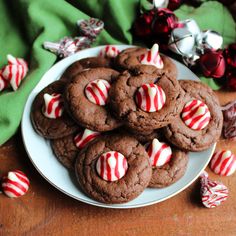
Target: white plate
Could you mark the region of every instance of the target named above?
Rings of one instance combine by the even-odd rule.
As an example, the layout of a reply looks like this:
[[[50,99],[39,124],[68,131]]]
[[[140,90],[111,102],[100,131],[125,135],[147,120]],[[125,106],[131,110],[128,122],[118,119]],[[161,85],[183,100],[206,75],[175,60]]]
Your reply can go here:
[[[147,188],[139,197],[125,204],[114,204],[110,205],[101,203],[93,200],[85,195],[76,185],[72,175],[59,163],[54,155],[50,146],[50,142],[38,135],[33,128],[30,119],[30,112],[32,103],[36,95],[45,87],[52,82],[58,79],[66,68],[75,61],[82,58],[94,56],[97,56],[103,46],[84,50],[62,60],[54,65],[51,69],[46,72],[28,98],[24,110],[21,126],[23,139],[26,150],[33,164],[40,174],[50,183],[55,187],[64,193],[76,199],[89,204],[109,208],[134,208],[141,207],[157,203],[165,200],[175,195],[186,188],[197,178],[207,165],[214,150],[215,145],[203,152],[193,153],[189,153],[189,163],[185,174],[181,179],[171,186],[161,189],[151,189]],[[187,67],[176,61],[174,61],[178,70],[178,79],[184,79],[199,80],[197,76],[190,71]],[[121,50],[132,46],[126,45],[121,45],[117,47]]]

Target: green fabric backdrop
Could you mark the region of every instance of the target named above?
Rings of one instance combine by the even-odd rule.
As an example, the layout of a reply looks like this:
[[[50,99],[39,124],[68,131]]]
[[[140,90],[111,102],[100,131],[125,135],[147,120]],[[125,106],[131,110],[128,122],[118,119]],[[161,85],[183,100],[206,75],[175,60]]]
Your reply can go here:
[[[17,91],[6,90],[0,93],[0,144],[2,144],[10,138],[16,131],[20,124],[24,105],[30,92],[36,85],[44,73],[53,65],[56,60],[56,56],[42,48],[43,41],[56,41],[64,36],[68,35],[76,36],[78,30],[75,23],[79,19],[85,19],[90,17],[96,17],[102,19],[105,23],[105,29],[98,38],[93,46],[104,44],[133,44],[133,38],[130,29],[138,11],[139,2],[136,0],[70,0],[71,1],[55,0],[51,1],[45,0],[13,0],[3,1],[0,1],[0,22],[1,27],[0,34],[0,68],[7,63],[6,55],[11,54],[15,56],[25,58],[29,63],[30,70],[28,74]],[[218,2],[206,2],[197,9],[184,5],[175,12],[180,19],[194,18],[202,29],[214,29],[223,35],[225,45],[230,43],[236,41],[235,23],[227,9]],[[204,80],[216,89],[218,87],[210,80]]]

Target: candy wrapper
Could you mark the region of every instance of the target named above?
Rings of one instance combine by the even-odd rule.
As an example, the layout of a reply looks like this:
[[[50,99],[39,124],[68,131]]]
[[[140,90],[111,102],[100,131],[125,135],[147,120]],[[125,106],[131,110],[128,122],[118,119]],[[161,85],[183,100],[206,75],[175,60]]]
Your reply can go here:
[[[201,175],[200,177],[201,179],[201,199],[204,206],[208,208],[213,208],[220,205],[223,201],[225,201],[228,197],[229,192],[227,187],[223,184],[221,182],[215,181],[209,179],[208,176],[207,172],[204,171]]]
[[[104,23],[100,20],[95,18],[91,18],[88,20],[81,20],[77,21],[77,24],[79,28],[79,30],[82,35],[82,36],[71,38],[73,37],[65,37],[60,40],[57,42],[44,42],[43,47],[44,45],[44,48],[54,53],[60,57],[63,58],[71,55],[83,49],[88,48],[89,48],[96,38],[100,33],[104,27]]]
[[[235,138],[236,136],[236,100],[232,102],[223,107],[222,108],[223,115],[224,119],[223,126],[223,136],[227,139],[231,138]]]

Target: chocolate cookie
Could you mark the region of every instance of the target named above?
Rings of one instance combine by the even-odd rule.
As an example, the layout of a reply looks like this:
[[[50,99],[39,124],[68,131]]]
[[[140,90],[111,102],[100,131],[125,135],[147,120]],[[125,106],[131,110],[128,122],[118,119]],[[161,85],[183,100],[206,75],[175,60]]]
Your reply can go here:
[[[110,67],[110,60],[109,58],[99,57],[91,57],[87,58],[81,59],[73,63],[67,68],[63,74],[60,79],[61,80],[69,82],[73,77],[84,70],[89,68],[106,67]]]
[[[31,113],[31,117],[32,123],[37,133],[46,138],[51,139],[60,138],[68,135],[75,132],[76,131],[78,127],[74,121],[73,121],[65,110],[63,111],[61,116],[56,118],[49,118],[45,116],[43,112],[45,108],[44,94],[52,95],[53,94],[62,94],[64,90],[65,86],[65,82],[61,81],[56,81],[50,84],[45,88],[36,96],[32,105]],[[56,109],[55,112],[57,112]]]
[[[179,81],[182,88],[185,92],[181,106],[181,112],[177,118],[170,124],[166,127],[163,128],[164,135],[170,142],[181,149],[189,151],[200,151],[204,150],[208,148],[218,140],[221,134],[223,119],[222,114],[218,100],[212,89],[200,82],[185,80]],[[197,111],[194,106],[192,107],[187,104],[198,101],[202,109],[206,109],[204,115],[204,120],[200,123],[195,119],[200,119],[197,117],[190,117],[196,115],[198,111]],[[192,111],[183,119],[183,112],[188,111],[191,107]],[[191,125],[196,125],[200,125],[205,125],[204,126],[197,128],[193,126],[189,127]],[[189,121],[190,123],[185,123]]]
[[[150,132],[155,129],[163,127],[172,122],[179,114],[182,102],[182,91],[177,80],[173,77],[171,78],[165,75],[159,78],[154,74],[136,74],[126,71],[119,76],[117,80],[113,84],[109,93],[110,105],[113,110],[118,117],[126,122],[125,124],[132,129],[138,132]],[[165,94],[166,99],[164,105],[161,109],[154,112],[149,112],[145,111],[138,106],[138,102],[136,101],[137,91],[145,84],[152,84],[152,86],[156,86],[161,87]]]
[[[64,95],[65,100],[67,109],[79,125],[92,130],[101,132],[106,131],[112,130],[120,126],[121,124],[118,120],[114,118],[110,112],[108,107],[104,100],[108,95],[107,91],[109,86],[114,82],[119,74],[117,71],[107,68],[95,68],[80,73],[76,76],[73,79],[66,89]],[[99,88],[101,81],[103,87]],[[88,96],[86,92],[90,92]],[[97,91],[93,91],[94,88]],[[101,90],[104,88],[104,91]],[[104,102],[104,104],[100,103]]]
[[[161,70],[156,67],[151,65],[147,65],[141,64],[140,59],[141,55],[145,54],[149,51],[148,50],[147,48],[142,48],[137,47],[133,48],[129,48],[122,51],[116,58],[115,63],[117,67],[121,70],[131,70],[138,71],[144,73],[153,73],[158,75],[161,76],[165,74],[171,77],[177,78],[177,69],[175,65],[170,58],[164,55],[160,55],[163,62],[164,66]]]
[[[57,139],[51,140],[51,145],[54,153],[58,159],[63,165],[69,169],[74,169],[74,164],[79,150],[76,146],[74,142],[74,135],[72,134],[68,136],[67,136]]]
[[[152,172],[149,162],[147,154],[143,146],[135,139],[129,136],[119,135],[108,135],[97,140],[79,153],[78,157],[76,161],[75,168],[77,179],[80,186],[85,193],[94,199],[98,201],[111,204],[112,203],[122,203],[127,202],[137,197],[147,186],[150,180]],[[123,163],[121,165],[117,163]]]

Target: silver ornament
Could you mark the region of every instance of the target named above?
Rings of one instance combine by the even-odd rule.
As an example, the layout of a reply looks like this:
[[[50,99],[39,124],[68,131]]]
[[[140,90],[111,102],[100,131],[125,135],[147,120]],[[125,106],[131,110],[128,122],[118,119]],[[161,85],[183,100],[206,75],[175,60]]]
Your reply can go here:
[[[185,65],[189,67],[195,66],[197,62],[197,60],[201,57],[195,52],[191,52],[193,53],[187,56],[183,56],[182,59]]]
[[[198,37],[196,36],[200,35],[201,31],[199,27],[194,19],[186,19],[188,20],[180,21],[179,24],[181,28],[184,28],[190,31],[194,37]]]
[[[203,49],[210,49],[217,50],[221,48],[223,43],[223,38],[218,32],[211,30],[201,31],[201,38],[199,43],[199,47]]]
[[[170,0],[153,0],[153,3],[154,7],[159,8],[167,8],[169,1]]]
[[[176,28],[172,30],[168,45],[168,48],[172,51],[183,56],[188,56],[194,50],[195,40],[194,36],[193,35],[188,29],[184,28]]]

